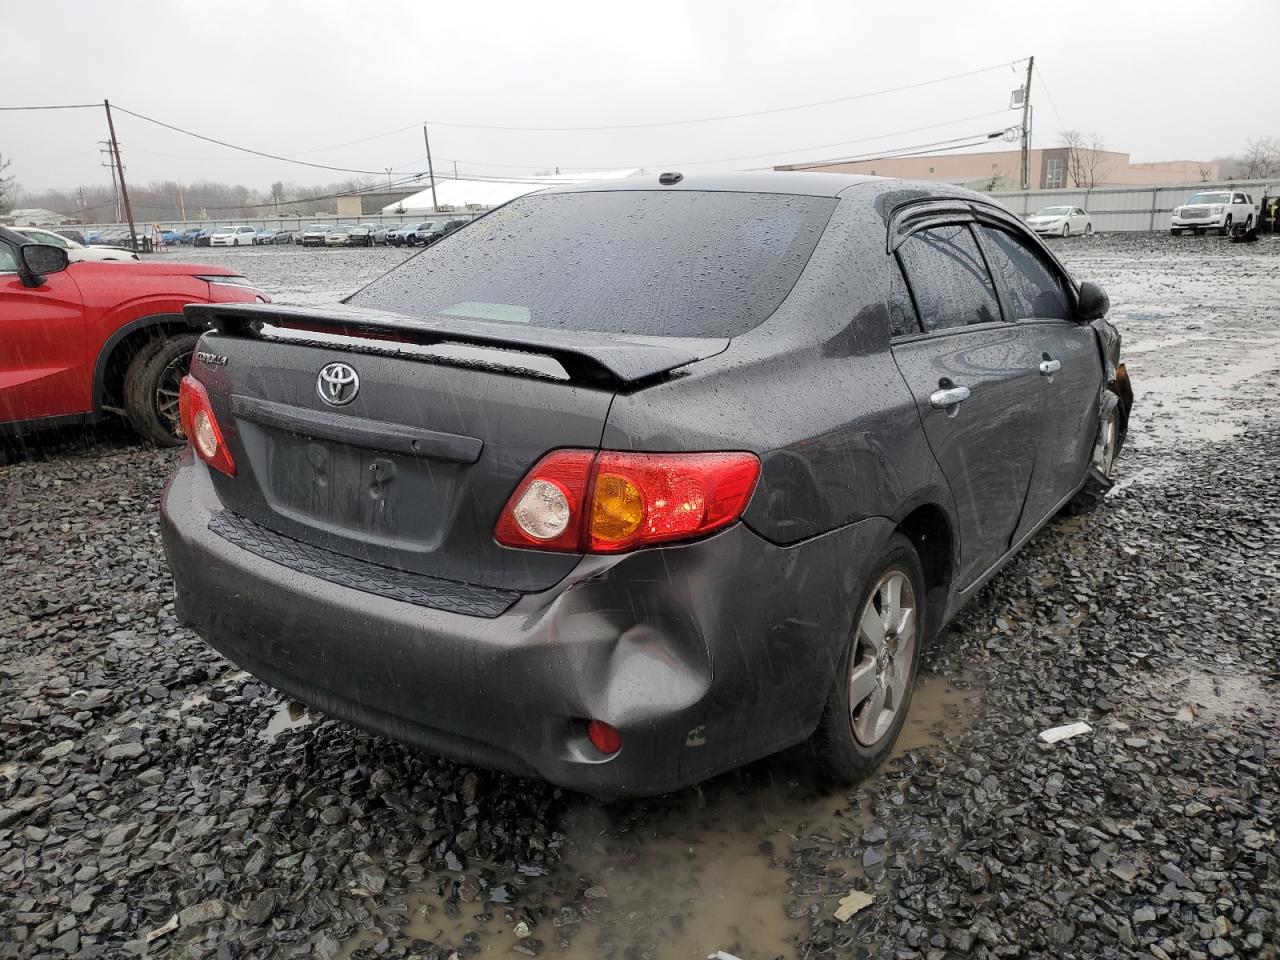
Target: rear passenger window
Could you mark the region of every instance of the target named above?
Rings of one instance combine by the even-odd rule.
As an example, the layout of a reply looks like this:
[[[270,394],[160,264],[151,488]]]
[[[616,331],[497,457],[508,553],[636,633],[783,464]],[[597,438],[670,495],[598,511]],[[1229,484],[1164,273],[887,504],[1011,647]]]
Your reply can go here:
[[[925,229],[912,234],[898,249],[925,330],[930,332],[953,327],[1000,321],[1001,314],[991,278],[976,242],[967,225],[951,225]]]
[[[1047,264],[1040,253],[1007,231],[983,225],[978,227],[986,240],[993,273],[1000,277],[1005,288],[1014,320],[1037,318],[1070,320],[1072,316],[1071,301],[1057,272]]]
[[[896,337],[917,334],[921,332],[919,321],[897,257],[890,254],[890,282],[889,305],[891,336]]]

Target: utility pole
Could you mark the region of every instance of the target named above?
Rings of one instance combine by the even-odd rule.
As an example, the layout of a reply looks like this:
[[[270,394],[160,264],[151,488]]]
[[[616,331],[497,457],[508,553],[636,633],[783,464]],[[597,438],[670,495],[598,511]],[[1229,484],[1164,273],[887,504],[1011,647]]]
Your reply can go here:
[[[423,129],[428,162],[428,170],[431,188],[433,203],[433,212],[438,212],[438,207],[429,140],[427,126],[424,122]]]
[[[458,179],[458,169],[457,162],[455,159],[453,162],[454,176],[454,180],[457,181]]]
[[[114,127],[109,101],[104,98],[104,106],[107,118],[111,142],[115,159],[120,191],[130,231],[130,249],[136,249],[137,242],[135,225],[125,183],[122,164]]]
[[[109,170],[113,190],[114,222],[119,223],[122,219],[122,215],[116,171],[111,141],[99,141],[100,151],[104,159],[101,165]]]
[[[1030,138],[1030,100],[1034,55],[1028,58],[1027,74],[1023,91],[1022,107],[1021,156],[1021,190],[1030,190],[1030,169],[1029,160]]]

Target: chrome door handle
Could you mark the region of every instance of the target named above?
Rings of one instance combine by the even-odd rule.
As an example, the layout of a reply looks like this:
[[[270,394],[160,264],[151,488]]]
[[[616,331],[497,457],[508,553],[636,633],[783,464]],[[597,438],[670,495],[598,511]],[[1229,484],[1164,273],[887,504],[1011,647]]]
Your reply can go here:
[[[1049,376],[1060,370],[1061,366],[1061,361],[1057,360],[1042,360],[1039,365],[1039,371],[1041,375]]]
[[[961,386],[945,389],[939,390],[930,395],[930,403],[934,408],[943,409],[955,406],[970,397],[970,388]]]

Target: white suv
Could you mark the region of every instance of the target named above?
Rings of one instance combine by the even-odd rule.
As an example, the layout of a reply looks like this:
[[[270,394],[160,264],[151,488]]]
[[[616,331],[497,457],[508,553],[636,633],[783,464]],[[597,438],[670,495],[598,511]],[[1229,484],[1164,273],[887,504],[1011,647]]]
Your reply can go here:
[[[1192,194],[1186,204],[1175,208],[1172,213],[1170,233],[1179,236],[1185,229],[1201,235],[1206,229],[1217,229],[1221,235],[1228,235],[1234,225],[1242,225],[1246,230],[1254,227],[1260,209],[1253,201],[1250,195],[1238,190],[1212,190]]]

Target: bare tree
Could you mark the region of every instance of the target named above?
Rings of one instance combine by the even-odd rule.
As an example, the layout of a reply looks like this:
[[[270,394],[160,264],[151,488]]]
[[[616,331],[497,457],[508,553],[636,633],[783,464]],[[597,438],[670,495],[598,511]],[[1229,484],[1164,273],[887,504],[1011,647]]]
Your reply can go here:
[[[4,176],[4,172],[11,164],[11,160],[6,159],[0,154],[0,212],[4,211],[12,198],[12,194],[16,193],[13,174],[8,177]]]
[[[1237,162],[1237,171],[1244,179],[1265,179],[1280,173],[1280,140],[1270,137],[1262,137],[1246,141],[1245,151]]]
[[[1105,155],[1106,147],[1104,138],[1096,132],[1086,135],[1077,130],[1069,129],[1060,133],[1060,142],[1068,149],[1068,174],[1076,187],[1092,188],[1097,186],[1107,167]]]
[[[1201,182],[1207,182],[1213,179],[1214,171],[1212,164],[1202,162],[1197,163],[1197,174]]]

